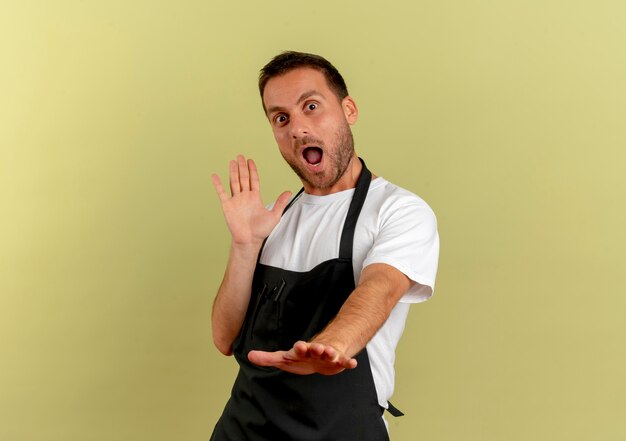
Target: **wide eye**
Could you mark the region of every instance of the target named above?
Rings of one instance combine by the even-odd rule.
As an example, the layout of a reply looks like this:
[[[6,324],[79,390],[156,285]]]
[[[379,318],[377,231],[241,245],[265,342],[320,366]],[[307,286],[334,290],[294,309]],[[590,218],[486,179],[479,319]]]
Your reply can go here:
[[[311,102],[312,103],[308,103],[306,107],[307,107],[308,110],[314,110],[318,107],[317,103]]]
[[[287,116],[284,114],[279,114],[274,117],[274,122],[279,125],[280,125],[284,124],[287,120]]]

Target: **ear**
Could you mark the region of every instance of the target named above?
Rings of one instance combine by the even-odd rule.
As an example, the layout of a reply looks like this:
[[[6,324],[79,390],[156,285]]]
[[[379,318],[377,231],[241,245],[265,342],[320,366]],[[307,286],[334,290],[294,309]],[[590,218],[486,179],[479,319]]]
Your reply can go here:
[[[355,102],[350,96],[346,96],[341,103],[344,114],[349,125],[355,124],[358,118],[358,109]]]

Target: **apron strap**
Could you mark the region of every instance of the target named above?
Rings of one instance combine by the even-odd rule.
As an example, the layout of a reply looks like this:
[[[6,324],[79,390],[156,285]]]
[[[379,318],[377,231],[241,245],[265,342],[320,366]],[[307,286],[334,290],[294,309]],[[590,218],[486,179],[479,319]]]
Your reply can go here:
[[[293,195],[293,197],[284,210],[282,214],[283,216],[285,213],[294,203],[304,191],[304,187],[302,187],[294,197]]]
[[[291,200],[285,208],[281,216],[285,214],[285,213],[294,203],[304,191],[304,187],[302,187],[298,192]],[[259,264],[262,251],[263,251],[265,244],[269,236],[263,240],[261,247],[257,256],[257,265]]]
[[[352,259],[354,234],[357,221],[368,192],[371,180],[371,173],[366,166],[365,162],[360,158],[362,165],[362,170],[357,182],[354,194],[352,198],[343,229],[341,239],[339,253],[339,258],[344,259]]]
[[[404,416],[404,413],[395,407],[392,403],[388,401],[387,404],[388,404],[388,408],[386,409],[392,416],[397,417]]]

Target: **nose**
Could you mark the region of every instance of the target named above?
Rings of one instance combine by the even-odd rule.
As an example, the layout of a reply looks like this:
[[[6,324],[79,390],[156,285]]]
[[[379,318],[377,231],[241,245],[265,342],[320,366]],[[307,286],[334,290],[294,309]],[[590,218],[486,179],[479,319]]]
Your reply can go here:
[[[307,121],[304,116],[296,115],[291,115],[290,120],[290,133],[293,139],[297,139],[310,134],[309,126]]]

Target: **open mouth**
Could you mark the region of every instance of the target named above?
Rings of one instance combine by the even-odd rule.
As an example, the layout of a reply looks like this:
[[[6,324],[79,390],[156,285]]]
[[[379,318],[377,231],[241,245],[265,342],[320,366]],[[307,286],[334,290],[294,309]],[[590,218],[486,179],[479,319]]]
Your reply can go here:
[[[303,157],[308,164],[312,165],[316,165],[320,164],[323,156],[323,152],[321,148],[314,146],[305,148],[302,152]]]

